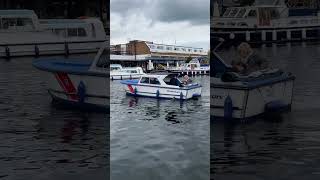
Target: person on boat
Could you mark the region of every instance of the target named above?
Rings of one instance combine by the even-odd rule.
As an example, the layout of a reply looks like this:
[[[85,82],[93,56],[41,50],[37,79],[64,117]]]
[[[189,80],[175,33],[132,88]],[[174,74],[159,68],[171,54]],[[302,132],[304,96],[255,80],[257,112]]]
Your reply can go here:
[[[177,77],[178,76],[173,76],[175,77],[171,78],[169,84],[172,85],[176,86],[180,86],[181,84]]]
[[[190,76],[186,75],[183,77],[183,81],[182,81],[184,85],[186,85],[192,82],[192,80],[188,77]]]
[[[245,43],[242,43],[238,46],[237,51],[239,59],[233,60],[231,63],[233,71],[243,75],[248,75],[253,72],[261,70],[268,69],[269,67],[269,63],[266,59],[261,57],[255,53],[252,49],[249,44],[244,42]]]

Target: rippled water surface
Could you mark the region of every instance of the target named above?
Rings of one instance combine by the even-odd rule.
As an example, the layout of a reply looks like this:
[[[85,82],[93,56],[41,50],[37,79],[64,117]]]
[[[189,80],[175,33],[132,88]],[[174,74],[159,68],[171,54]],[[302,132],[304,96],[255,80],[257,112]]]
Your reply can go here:
[[[296,75],[292,111],[283,115],[281,119],[266,120],[260,119],[249,123],[229,124],[211,121],[211,175],[216,180],[225,180],[244,179],[248,180],[273,179],[320,179],[320,105],[320,44],[300,44],[290,44],[267,47],[261,47],[256,50],[263,56],[272,61],[274,65],[290,71]],[[234,53],[233,48],[220,53],[225,57],[230,60]]]
[[[110,123],[111,127],[111,179],[116,180],[128,179],[133,180],[155,180],[159,179],[174,180],[182,179],[187,180],[200,180],[209,178],[209,105],[209,76],[198,76],[193,80],[203,84],[202,97],[197,100],[189,100],[182,103],[178,100],[160,100],[140,97],[138,98],[126,96],[121,84],[117,81],[111,82],[111,119]]]
[[[51,100],[46,90],[46,80],[41,72],[32,67],[32,58],[18,58],[8,61],[0,58],[0,153],[0,179],[73,179],[106,179],[107,175],[108,155],[107,138],[109,134],[109,130],[108,126],[109,122],[107,115],[99,113],[84,113],[77,111],[60,109],[51,105]]]

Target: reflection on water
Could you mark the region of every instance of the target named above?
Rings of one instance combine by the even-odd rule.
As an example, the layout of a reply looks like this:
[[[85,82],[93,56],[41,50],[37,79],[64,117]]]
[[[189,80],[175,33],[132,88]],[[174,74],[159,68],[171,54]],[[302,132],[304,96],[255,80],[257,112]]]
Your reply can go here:
[[[257,48],[258,53],[270,60],[274,66],[282,68],[293,73],[296,77],[292,112],[283,114],[281,119],[272,120],[257,119],[251,123],[228,124],[218,123],[211,120],[211,175],[215,180],[252,179],[320,179],[320,150],[320,125],[319,120],[320,80],[317,75],[320,74],[320,45],[313,43],[290,43],[292,44],[269,45]],[[233,48],[220,53],[225,57],[230,57],[235,54]]]
[[[203,85],[202,97],[197,100],[182,101],[178,100],[160,100],[151,98],[135,97],[126,96],[119,81],[111,81],[111,179],[125,179],[129,176],[131,180],[138,179],[136,180],[164,179],[168,180],[173,179],[209,179],[209,80],[209,76],[199,76],[194,79]]]
[[[104,179],[107,177],[108,155],[108,151],[107,139],[109,135],[109,122],[106,114],[92,113],[85,113],[77,111],[59,109],[52,106],[50,98],[46,90],[46,80],[43,75],[43,73],[32,67],[32,58],[19,58],[15,59],[7,60],[0,59],[0,139],[1,143],[0,148],[1,153],[0,156],[0,179],[34,179],[87,179],[91,178],[100,179]]]

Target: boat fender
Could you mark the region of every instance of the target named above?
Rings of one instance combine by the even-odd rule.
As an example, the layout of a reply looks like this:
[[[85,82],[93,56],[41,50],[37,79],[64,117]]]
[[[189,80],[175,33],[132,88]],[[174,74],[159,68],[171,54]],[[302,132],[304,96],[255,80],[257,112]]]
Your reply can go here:
[[[120,77],[121,80],[123,80],[122,75]]]
[[[68,56],[69,56],[69,47],[67,42],[65,42],[65,55]]]
[[[132,77],[130,73],[130,80],[132,80]]]
[[[6,58],[9,59],[11,55],[10,54],[10,48],[8,46],[5,48]]]
[[[183,98],[183,93],[181,91],[180,96],[180,100],[184,99]]]
[[[34,49],[35,51],[35,56],[38,57],[39,57],[39,49],[37,45],[36,44]]]
[[[77,93],[79,98],[79,102],[82,103],[84,102],[86,94],[86,88],[83,82],[84,81],[80,81],[80,82],[77,89],[78,90]]]
[[[159,98],[160,94],[160,92],[161,91],[157,90],[156,95],[157,98]]]
[[[134,94],[137,95],[137,88],[135,86],[134,90]]]
[[[228,120],[232,119],[233,110],[233,106],[231,97],[228,95],[225,100],[224,103],[224,118]]]

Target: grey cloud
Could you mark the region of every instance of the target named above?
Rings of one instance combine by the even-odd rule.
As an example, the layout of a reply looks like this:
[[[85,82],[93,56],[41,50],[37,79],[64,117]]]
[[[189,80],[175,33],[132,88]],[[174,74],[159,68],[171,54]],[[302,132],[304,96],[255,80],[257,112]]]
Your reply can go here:
[[[111,0],[111,13],[117,13],[124,17],[129,16],[136,13],[143,13],[145,17],[150,18],[154,22],[172,22],[187,21],[193,24],[209,24],[209,12],[210,0]]]

